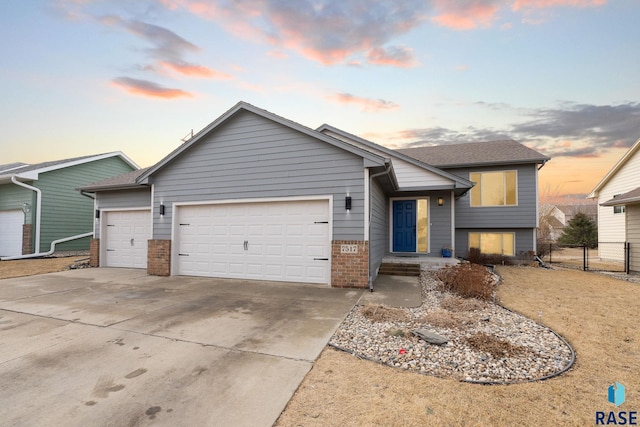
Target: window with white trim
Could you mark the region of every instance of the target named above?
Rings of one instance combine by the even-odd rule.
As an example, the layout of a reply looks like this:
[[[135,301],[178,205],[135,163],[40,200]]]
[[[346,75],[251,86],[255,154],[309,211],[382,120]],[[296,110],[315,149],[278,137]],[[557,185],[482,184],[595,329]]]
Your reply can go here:
[[[490,233],[468,232],[469,244],[469,249],[479,249],[482,254],[498,254],[508,256],[515,256],[515,233],[511,232],[497,233]]]
[[[470,191],[471,196],[470,199],[471,207],[506,206],[517,206],[517,171],[493,171],[491,172],[474,172],[470,173],[470,180],[476,184]]]

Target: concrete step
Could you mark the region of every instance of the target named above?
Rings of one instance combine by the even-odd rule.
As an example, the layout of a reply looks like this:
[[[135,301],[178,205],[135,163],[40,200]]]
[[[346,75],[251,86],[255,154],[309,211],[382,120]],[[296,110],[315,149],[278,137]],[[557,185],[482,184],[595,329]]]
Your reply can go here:
[[[378,274],[381,275],[411,276],[416,277],[420,275],[420,271],[421,269],[420,264],[393,263],[392,263],[382,263],[379,270]]]

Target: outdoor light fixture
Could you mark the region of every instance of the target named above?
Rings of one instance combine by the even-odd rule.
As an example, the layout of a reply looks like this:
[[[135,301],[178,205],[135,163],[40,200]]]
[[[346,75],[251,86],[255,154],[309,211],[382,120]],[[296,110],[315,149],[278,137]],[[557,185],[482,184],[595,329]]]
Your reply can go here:
[[[438,205],[439,206],[443,206],[444,204],[444,198],[442,197],[438,197],[437,201]]]
[[[100,210],[96,209],[95,212],[95,218],[98,219],[100,218]]]
[[[29,213],[31,209],[31,205],[27,202],[24,202],[22,205],[22,209],[25,214]]]
[[[345,199],[345,208],[347,211],[351,210],[352,206],[352,198],[351,196],[347,196]]]
[[[160,204],[159,209],[160,216],[164,216],[165,214],[165,206],[164,204]]]

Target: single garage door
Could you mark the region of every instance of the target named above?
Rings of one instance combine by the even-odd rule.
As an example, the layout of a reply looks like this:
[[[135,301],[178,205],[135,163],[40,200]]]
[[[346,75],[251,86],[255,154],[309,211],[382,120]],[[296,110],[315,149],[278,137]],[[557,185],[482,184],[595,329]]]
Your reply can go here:
[[[177,208],[177,244],[174,253],[178,275],[184,275],[314,283],[330,283],[330,216],[328,200],[306,200],[300,201],[247,203],[183,206]]]
[[[133,210],[131,211],[109,211],[103,213],[103,223],[101,245],[104,249],[102,266],[107,267],[142,268],[147,268],[147,253],[148,241],[151,235],[150,230],[150,210]]]
[[[22,246],[23,224],[24,214],[22,210],[0,211],[0,256],[16,256],[22,254]]]

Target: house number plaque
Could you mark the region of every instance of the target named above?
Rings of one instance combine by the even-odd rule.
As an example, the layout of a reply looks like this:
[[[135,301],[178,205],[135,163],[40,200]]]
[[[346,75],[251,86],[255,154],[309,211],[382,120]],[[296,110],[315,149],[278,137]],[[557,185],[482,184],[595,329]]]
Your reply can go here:
[[[358,245],[341,245],[341,253],[350,253],[357,254],[358,252]]]

